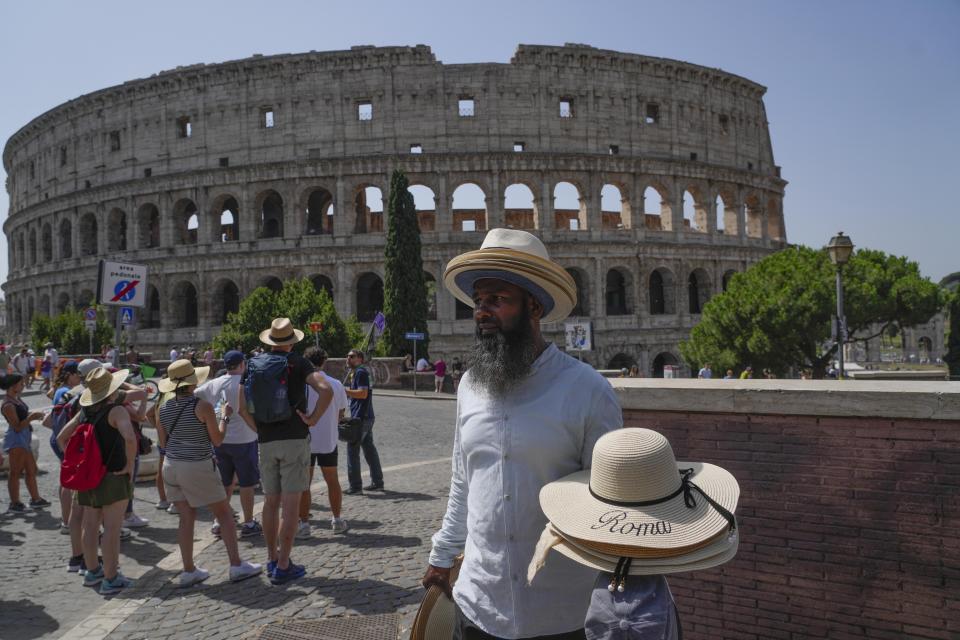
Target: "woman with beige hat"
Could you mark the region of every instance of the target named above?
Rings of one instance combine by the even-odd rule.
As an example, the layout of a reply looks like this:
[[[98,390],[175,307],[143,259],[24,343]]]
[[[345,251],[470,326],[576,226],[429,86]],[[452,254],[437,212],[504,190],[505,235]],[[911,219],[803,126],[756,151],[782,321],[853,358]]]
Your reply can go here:
[[[734,513],[739,497],[739,484],[727,470],[705,462],[678,462],[667,439],[653,430],[627,427],[602,436],[595,445],[591,469],[577,472],[545,485],[540,492],[540,506],[549,520],[527,572],[530,582],[547,561],[551,549],[576,562],[601,572],[593,591],[584,626],[588,640],[624,640],[673,639],[680,636],[679,618],[664,575],[708,569],[723,564],[736,555],[739,539]]]
[[[181,359],[172,363],[167,370],[167,376],[158,385],[160,392],[175,394],[159,411],[159,424],[165,437],[165,459],[163,465],[163,476],[167,496],[176,506],[180,515],[178,542],[182,556],[183,570],[178,579],[180,587],[188,587],[209,578],[209,572],[195,565],[193,559],[193,540],[197,507],[207,506],[221,525],[222,538],[230,561],[229,578],[235,582],[261,574],[262,566],[242,560],[239,555],[235,525],[225,491],[215,465],[213,447],[222,443],[226,433],[228,416],[224,416],[218,423],[212,404],[194,396],[194,390],[208,375],[209,367],[194,368],[189,360]]]

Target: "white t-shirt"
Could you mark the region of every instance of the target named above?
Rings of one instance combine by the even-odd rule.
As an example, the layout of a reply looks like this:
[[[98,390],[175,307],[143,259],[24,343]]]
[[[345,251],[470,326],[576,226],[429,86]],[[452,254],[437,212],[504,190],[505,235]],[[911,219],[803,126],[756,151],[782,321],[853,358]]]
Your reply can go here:
[[[227,374],[206,382],[195,389],[195,395],[213,405],[219,420],[222,413],[224,404],[229,403],[234,410],[228,420],[224,444],[246,444],[257,440],[257,433],[250,429],[239,414],[239,387],[241,378],[241,374]]]
[[[175,361],[178,359],[179,355],[176,349],[171,349],[169,355],[171,362]]]
[[[46,349],[45,353],[45,357],[50,357],[51,362],[55,367],[59,360],[58,352],[53,347]]]
[[[337,446],[338,432],[337,428],[340,411],[348,409],[349,403],[344,387],[339,381],[321,371],[333,390],[333,399],[315,425],[310,426],[310,443],[311,453],[318,454],[331,453]],[[306,387],[308,412],[312,412],[318,400],[318,393],[308,384]]]
[[[431,368],[430,363],[424,358],[420,358],[416,364],[416,371],[429,371]]]

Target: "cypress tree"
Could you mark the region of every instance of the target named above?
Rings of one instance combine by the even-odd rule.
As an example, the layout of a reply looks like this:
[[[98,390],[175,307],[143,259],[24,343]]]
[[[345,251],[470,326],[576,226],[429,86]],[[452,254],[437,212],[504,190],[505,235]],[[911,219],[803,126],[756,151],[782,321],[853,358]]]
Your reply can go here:
[[[415,330],[425,333],[425,340],[417,345],[418,356],[428,354],[429,338],[427,327],[428,310],[427,289],[422,263],[420,230],[412,194],[408,190],[409,182],[402,170],[397,169],[392,175],[388,203],[387,234],[385,252],[384,311],[386,323],[381,345],[381,353],[391,356],[400,356],[412,349],[412,344],[403,336],[406,332]]]

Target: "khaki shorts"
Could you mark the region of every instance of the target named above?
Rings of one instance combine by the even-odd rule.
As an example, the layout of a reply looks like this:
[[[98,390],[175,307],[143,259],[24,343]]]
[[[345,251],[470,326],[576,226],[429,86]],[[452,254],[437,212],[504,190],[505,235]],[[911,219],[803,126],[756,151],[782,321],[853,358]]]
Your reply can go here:
[[[309,488],[310,447],[308,438],[290,440],[282,440],[260,443],[259,448],[260,471],[262,488],[265,495],[274,495],[284,493],[299,493],[305,491]]]
[[[193,508],[209,505],[226,499],[226,494],[218,472],[213,459],[194,461],[172,460],[165,457],[163,465],[163,479],[168,501],[172,502],[185,501]]]

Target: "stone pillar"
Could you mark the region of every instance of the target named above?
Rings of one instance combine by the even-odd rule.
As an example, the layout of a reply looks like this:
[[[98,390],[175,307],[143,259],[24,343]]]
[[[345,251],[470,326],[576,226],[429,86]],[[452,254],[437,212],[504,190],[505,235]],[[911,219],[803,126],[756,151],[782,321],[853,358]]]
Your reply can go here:
[[[552,194],[550,188],[550,183],[547,175],[542,175],[541,179],[540,198],[535,216],[534,224],[535,228],[541,231],[554,229],[554,216],[552,202]]]
[[[448,190],[448,181],[446,173],[438,176],[437,185],[437,191],[434,195],[435,199],[434,205],[435,209],[435,229],[437,232],[446,233],[453,231],[452,204],[451,197]]]
[[[685,229],[684,224],[684,216],[683,209],[684,205],[683,190],[675,185],[671,207],[671,215],[669,220],[662,220],[665,229],[675,231],[682,231]]]
[[[581,193],[581,211],[580,228],[589,230],[592,233],[602,231],[601,195],[602,183],[598,174],[592,172],[587,175],[586,185],[584,185],[585,193]]]
[[[703,231],[710,235],[717,235],[717,213],[716,200],[715,198],[711,201],[708,200],[703,207],[706,219],[706,225]]]
[[[505,225],[504,210],[504,194],[500,187],[500,173],[494,173],[489,184],[489,193],[486,194],[485,203],[487,215],[486,218],[486,230],[494,229]]]
[[[606,317],[606,276],[603,263],[600,258],[594,258],[594,285],[591,289],[596,292],[593,296],[593,301],[591,315],[595,318]]]
[[[239,236],[239,240],[250,242],[256,241],[259,234],[259,226],[260,212],[255,210],[255,187],[252,185],[245,185],[237,194],[239,212],[234,212],[238,215]]]
[[[353,274],[352,270],[344,261],[339,261],[336,266],[336,276],[337,280],[335,290],[335,306],[338,312],[341,317],[347,317],[355,314],[354,301],[354,288],[351,281]],[[340,191],[339,182],[338,180],[338,192]]]
[[[342,177],[337,176],[334,197],[334,216],[333,235],[336,237],[345,237],[351,235],[353,230],[353,217],[350,212],[353,210],[353,202],[347,202],[346,186]]]
[[[282,185],[281,198],[282,196],[284,204],[283,227],[283,238],[296,238],[303,235],[304,223],[304,213],[300,208],[298,203],[296,197],[300,190],[300,181],[293,182]]]
[[[118,231],[109,227],[109,221],[107,213],[102,205],[98,205],[95,210],[94,214],[97,221],[97,255],[109,256],[110,252],[108,248],[108,237]]]
[[[159,194],[157,206],[159,210],[160,226],[160,247],[174,247],[178,242],[176,231],[176,222],[174,218],[173,203],[173,198],[169,192],[164,192]]]

